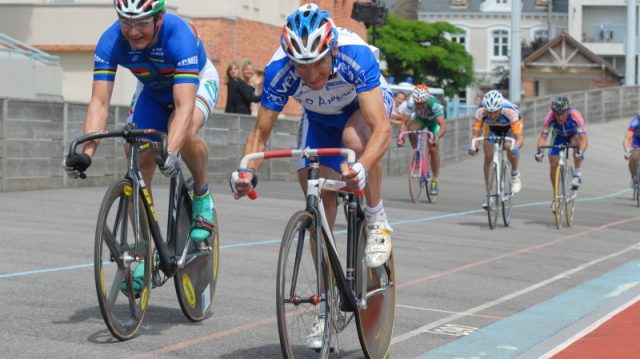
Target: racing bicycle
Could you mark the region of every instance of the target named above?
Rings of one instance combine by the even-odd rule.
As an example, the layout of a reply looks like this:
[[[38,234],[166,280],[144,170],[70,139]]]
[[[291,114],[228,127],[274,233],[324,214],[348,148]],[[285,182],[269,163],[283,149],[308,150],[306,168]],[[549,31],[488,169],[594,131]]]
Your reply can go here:
[[[322,340],[316,349],[320,358],[327,358],[331,352],[338,352],[338,333],[342,332],[354,318],[362,350],[367,358],[387,358],[394,326],[396,291],[394,258],[393,253],[387,262],[378,268],[368,268],[365,261],[366,223],[356,195],[347,189],[345,181],[320,178],[318,156],[344,156],[350,164],[356,160],[354,150],[338,148],[317,149],[306,148],[268,151],[248,154],[241,161],[240,168],[247,168],[249,161],[274,158],[305,158],[310,161],[305,208],[294,213],[286,226],[279,251],[276,294],[278,329],[283,357],[288,358],[305,357],[310,354],[309,340]],[[335,239],[327,221],[321,195],[322,191],[339,191],[347,193],[348,201],[346,257],[346,265],[340,261]],[[313,333],[319,324],[321,329],[321,339],[314,339]]]
[[[486,209],[488,216],[489,225],[491,229],[495,229],[498,218],[498,213],[501,207],[503,222],[506,227],[510,226],[512,215],[512,202],[514,195],[512,188],[512,169],[511,164],[504,149],[505,142],[509,142],[511,147],[515,146],[515,139],[507,136],[497,136],[494,135],[485,137],[477,137],[472,139],[471,147],[477,149],[477,142],[482,141],[489,141],[493,142],[493,155],[486,181]]]
[[[178,300],[183,313],[190,321],[197,322],[205,319],[210,310],[218,276],[219,243],[217,219],[212,222],[210,239],[201,242],[196,246],[190,238],[193,183],[191,179],[185,182],[180,171],[170,180],[169,211],[165,240],[162,235],[157,213],[150,192],[142,178],[138,161],[143,152],[152,151],[159,152],[163,164],[167,154],[166,133],[150,129],[135,129],[135,125],[129,124],[120,130],[89,133],[74,140],[69,146],[68,157],[76,152],[78,145],[91,140],[119,137],[127,141],[128,167],[126,175],[112,183],[105,193],[99,212],[95,236],[94,259],[94,272],[97,295],[102,316],[107,327],[114,337],[120,340],[128,340],[136,335],[142,323],[147,307],[151,288],[161,286],[173,276]],[[133,275],[139,265],[144,274],[141,281]],[[150,142],[149,137],[158,140]],[[83,172],[80,178],[87,178]]]
[[[416,147],[413,151],[409,163],[409,170],[408,174],[409,192],[412,202],[417,203],[421,197],[422,189],[424,188],[429,203],[435,202],[437,195],[431,192],[433,176],[430,168],[431,150],[427,143],[433,143],[434,139],[433,133],[428,130],[424,129],[422,130],[411,130],[401,132],[398,136],[398,142],[406,136],[413,134],[417,136],[416,143]]]
[[[560,229],[562,225],[563,213],[566,220],[566,226],[572,226],[574,217],[574,206],[577,195],[577,190],[572,186],[572,182],[574,171],[570,163],[569,158],[570,149],[577,149],[578,145],[564,144],[557,145],[541,146],[540,149],[550,148],[555,148],[560,149],[558,165],[553,176],[553,200],[552,207],[556,228]]]
[[[633,195],[632,200],[635,201],[637,206],[640,207],[640,187],[638,183],[639,182],[633,182],[632,180]],[[638,179],[640,178],[640,157],[635,159],[636,163],[636,169],[635,178]],[[632,148],[629,150],[634,151],[640,151],[640,148]],[[633,159],[629,159],[630,162]]]

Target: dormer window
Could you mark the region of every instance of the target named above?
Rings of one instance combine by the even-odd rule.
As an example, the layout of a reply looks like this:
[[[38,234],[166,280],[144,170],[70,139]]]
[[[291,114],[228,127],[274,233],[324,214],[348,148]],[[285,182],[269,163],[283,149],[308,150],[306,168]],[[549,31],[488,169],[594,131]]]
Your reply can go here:
[[[468,0],[451,0],[451,8],[454,9],[464,9],[468,8]]]
[[[484,12],[496,12],[511,11],[511,0],[485,0],[481,5],[480,10]]]

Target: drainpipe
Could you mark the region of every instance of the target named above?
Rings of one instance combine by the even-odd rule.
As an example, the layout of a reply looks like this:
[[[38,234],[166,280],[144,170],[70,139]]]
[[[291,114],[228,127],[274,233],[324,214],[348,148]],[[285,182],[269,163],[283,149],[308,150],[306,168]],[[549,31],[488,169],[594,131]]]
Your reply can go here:
[[[627,31],[625,67],[625,86],[634,86],[636,83],[636,60],[637,56],[636,51],[636,43],[637,39],[636,34],[636,0],[627,0]]]

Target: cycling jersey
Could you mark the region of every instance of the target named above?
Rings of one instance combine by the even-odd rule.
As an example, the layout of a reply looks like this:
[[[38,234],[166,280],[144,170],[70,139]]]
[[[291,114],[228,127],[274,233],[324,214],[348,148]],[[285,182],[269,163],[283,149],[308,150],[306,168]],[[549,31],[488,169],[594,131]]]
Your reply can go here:
[[[398,112],[407,115],[411,115],[412,119],[418,121],[420,124],[420,129],[424,129],[426,128],[435,135],[439,129],[439,124],[437,121],[437,117],[444,117],[443,107],[435,97],[431,96],[430,95],[422,111],[418,111],[412,96],[406,101],[401,104],[398,108]]]
[[[520,114],[516,105],[505,99],[503,105],[500,111],[500,115],[497,121],[493,121],[490,119],[484,106],[480,105],[477,110],[474,119],[473,129],[480,130],[484,124],[485,131],[484,136],[496,134],[499,135],[506,135],[510,129],[514,134],[522,133],[523,127],[523,122],[520,116]]]
[[[393,94],[381,74],[377,57],[377,49],[368,45],[356,34],[344,28],[338,28],[338,52],[334,59],[332,75],[323,89],[315,91],[307,86],[296,72],[294,64],[280,47],[265,68],[265,76],[261,104],[267,108],[277,112],[281,112],[291,95],[304,109],[304,115],[301,124],[299,143],[301,147],[325,148],[330,147],[344,147],[342,140],[342,132],[347,121],[359,108],[356,94],[379,87],[382,91],[387,118],[390,114],[393,103]],[[338,170],[342,157],[320,157],[320,163]],[[307,163],[298,163],[299,168],[305,167]]]
[[[572,137],[577,134],[579,135],[586,134],[586,129],[584,124],[584,120],[580,112],[574,108],[569,108],[567,115],[567,119],[563,124],[559,124],[553,111],[549,111],[544,118],[544,122],[541,134],[543,136],[547,136],[551,130],[553,133],[553,137],[550,142],[552,146],[569,143]],[[549,156],[554,156],[559,155],[560,151],[558,148],[551,148],[549,151]]]
[[[173,84],[193,83],[198,87],[196,105],[205,115],[205,120],[209,117],[216,105],[219,89],[219,80],[217,72],[208,59],[203,45],[194,28],[184,20],[173,14],[165,14],[155,43],[148,48],[140,50],[132,49],[122,34],[120,22],[116,21],[112,26],[103,33],[97,45],[94,60],[94,81],[114,81],[118,64],[130,70],[139,81],[138,87],[133,99],[129,119],[142,128],[153,127],[166,132],[168,119],[173,109]]]
[[[632,147],[635,148],[640,148],[640,114],[637,114],[631,121],[629,125],[628,131],[632,133],[633,134],[632,141]]]

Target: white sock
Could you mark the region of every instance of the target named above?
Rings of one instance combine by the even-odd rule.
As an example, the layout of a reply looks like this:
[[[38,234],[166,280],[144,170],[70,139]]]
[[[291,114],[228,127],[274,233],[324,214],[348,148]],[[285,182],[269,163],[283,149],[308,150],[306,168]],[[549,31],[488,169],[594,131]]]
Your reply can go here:
[[[576,168],[574,172],[574,176],[581,177],[582,173],[582,172],[581,168]]]
[[[376,221],[387,221],[386,216],[384,209],[382,200],[381,200],[378,205],[372,208],[368,206],[364,208],[364,213],[366,221],[369,223]]]

